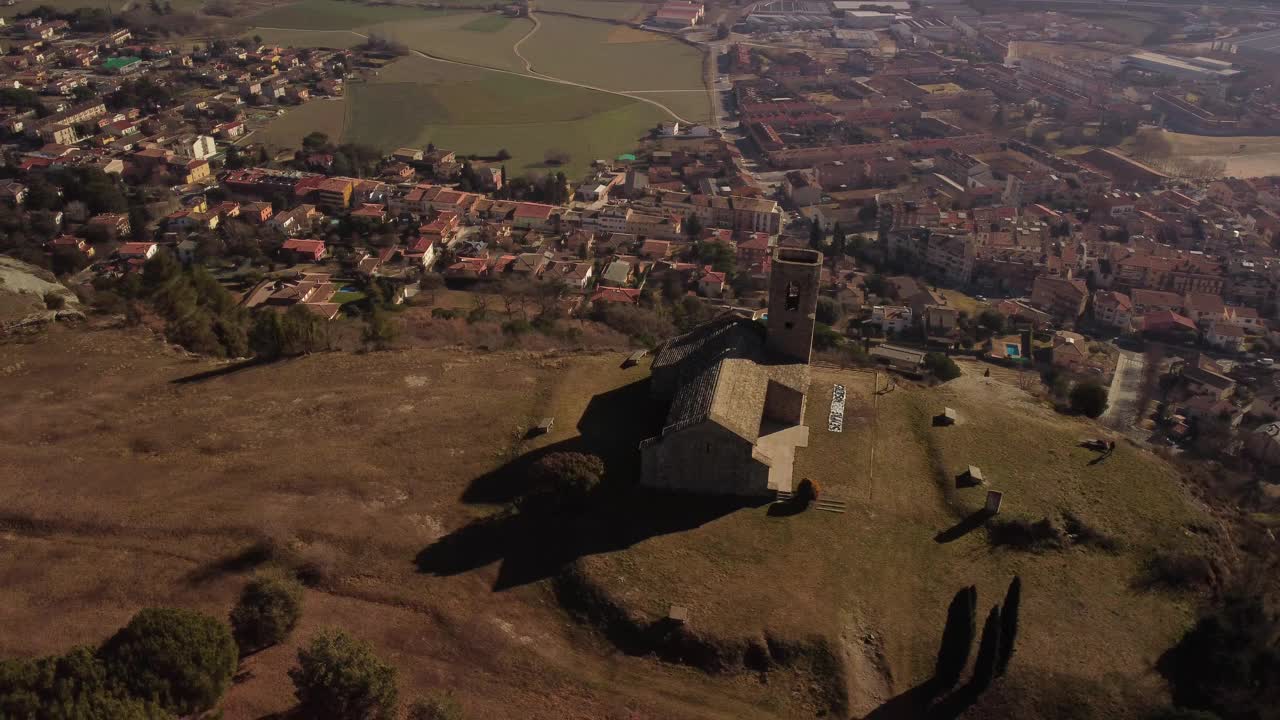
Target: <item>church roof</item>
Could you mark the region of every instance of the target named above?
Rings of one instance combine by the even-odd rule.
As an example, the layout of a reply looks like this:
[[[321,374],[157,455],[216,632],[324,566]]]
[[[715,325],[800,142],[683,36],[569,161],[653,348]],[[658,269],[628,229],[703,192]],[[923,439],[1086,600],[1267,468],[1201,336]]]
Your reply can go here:
[[[713,320],[669,341],[654,359],[653,370],[673,369],[677,374],[677,386],[666,420],[664,434],[711,419],[743,438],[753,442],[757,440],[770,380],[805,393],[808,383],[808,364],[794,362],[778,363],[770,362],[765,351],[765,330],[754,321],[734,316],[727,316]]]

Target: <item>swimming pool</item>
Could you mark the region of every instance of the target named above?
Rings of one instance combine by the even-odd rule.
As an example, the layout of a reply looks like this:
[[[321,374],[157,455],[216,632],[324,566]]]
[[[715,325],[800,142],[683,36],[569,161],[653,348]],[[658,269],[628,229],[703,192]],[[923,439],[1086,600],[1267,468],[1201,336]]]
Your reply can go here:
[[[1011,343],[1005,344],[1006,357],[1016,359],[1021,356],[1020,349],[1020,345]]]

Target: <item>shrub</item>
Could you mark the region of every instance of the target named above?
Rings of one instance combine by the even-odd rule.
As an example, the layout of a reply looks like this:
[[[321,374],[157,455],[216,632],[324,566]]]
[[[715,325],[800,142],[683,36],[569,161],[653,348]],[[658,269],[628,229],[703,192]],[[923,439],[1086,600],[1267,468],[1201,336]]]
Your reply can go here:
[[[399,326],[391,315],[382,309],[375,306],[369,315],[361,337],[366,345],[376,350],[388,350],[399,336]]]
[[[1156,554],[1145,562],[1138,582],[1142,587],[1175,590],[1198,590],[1209,586],[1214,582],[1215,574],[1213,564],[1209,558],[1199,554],[1186,552],[1166,553],[1161,552]]]
[[[1009,547],[1015,549],[1037,551],[1062,549],[1066,544],[1066,535],[1047,518],[1033,522],[1023,519],[1010,519],[994,521],[988,527],[989,542],[993,545]]]
[[[173,717],[154,704],[125,696],[110,681],[105,666],[90,648],[79,647],[61,656],[33,659],[14,659],[0,662],[0,717],[36,720],[62,720],[72,718],[109,718],[113,720],[167,720]]]
[[[832,298],[823,296],[818,298],[816,308],[816,322],[830,326],[834,326],[840,318],[840,305]]]
[[[237,666],[238,652],[228,627],[214,618],[195,611],[166,608],[148,608],[137,613],[129,623],[105,643],[100,653],[109,675],[134,697],[155,699],[164,709],[179,715],[193,714],[213,707],[226,689]]]
[[[675,328],[669,320],[648,309],[634,306],[610,303],[596,309],[592,314],[595,319],[645,345],[651,346],[657,342],[674,334]]]
[[[1090,525],[1072,513],[1064,512],[1063,516],[1065,529],[1069,537],[1074,544],[1097,547],[1110,552],[1117,552],[1120,548],[1119,540],[1097,528]]]
[[[816,501],[820,495],[820,487],[816,482],[808,478],[803,478],[798,485],[795,496],[798,500],[804,503],[810,503]]]
[[[1225,718],[1257,718],[1274,717],[1274,709],[1280,706],[1280,665],[1274,640],[1280,633],[1280,621],[1266,606],[1265,600],[1250,589],[1249,595],[1232,592],[1218,606],[1205,613],[1177,644],[1159,659],[1156,668],[1169,683],[1174,704],[1188,708],[1211,711]]]
[[[567,164],[571,161],[571,154],[564,150],[554,148],[546,151],[544,155],[544,160],[546,164],[554,166],[559,166]]]
[[[936,377],[943,382],[947,382],[960,376],[961,372],[959,368],[951,358],[943,353],[932,352],[927,354],[924,361],[927,369]]]
[[[461,316],[461,312],[455,309],[443,308],[433,308],[431,312],[432,318],[437,319],[451,320]]]
[[[390,720],[396,716],[398,692],[395,669],[377,658],[370,644],[352,638],[342,631],[330,630],[319,634],[306,646],[298,651],[298,665],[289,671],[302,716],[319,720]]]
[[[534,329],[533,325],[525,319],[518,318],[503,323],[501,327],[503,332],[514,337],[526,334],[530,332]]]
[[[57,292],[52,291],[44,293],[43,300],[46,308],[50,310],[60,310],[64,308],[66,304],[66,299],[64,295]]]
[[[1096,382],[1089,381],[1078,384],[1070,391],[1070,402],[1072,410],[1083,414],[1091,418],[1096,418],[1103,414],[1107,406],[1108,390]]]
[[[557,452],[545,456],[536,461],[531,470],[531,490],[516,502],[523,511],[541,510],[555,512],[581,502],[600,485],[604,475],[604,463],[594,455],[572,452]]]
[[[813,347],[819,351],[831,349],[837,347],[842,344],[844,339],[840,334],[828,325],[819,322],[815,324],[815,329],[813,341]]]
[[[301,614],[302,588],[296,581],[285,577],[262,576],[253,579],[243,588],[239,601],[231,612],[230,617],[233,633],[242,653],[254,652],[279,643],[286,639],[296,626]]]
[[[980,326],[994,333],[1001,333],[1005,331],[1006,325],[1006,317],[994,309],[986,309],[979,314],[978,318],[978,322]]]
[[[418,699],[410,706],[405,720],[462,720],[463,714],[461,706],[451,695],[437,695],[431,697]]]

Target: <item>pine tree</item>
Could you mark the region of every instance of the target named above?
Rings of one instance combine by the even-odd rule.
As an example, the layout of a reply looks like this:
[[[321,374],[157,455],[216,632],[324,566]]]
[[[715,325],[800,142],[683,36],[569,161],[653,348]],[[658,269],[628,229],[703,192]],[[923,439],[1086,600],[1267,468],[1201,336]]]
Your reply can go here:
[[[833,226],[831,245],[832,256],[837,260],[845,254],[846,244],[846,237],[842,227],[838,221]]]
[[[935,681],[946,688],[953,687],[957,683],[967,664],[976,631],[976,605],[977,595],[975,586],[969,586],[957,592],[950,605],[935,668]]]
[[[1021,588],[1021,581],[1019,576],[1015,576],[1012,580],[1005,596],[1001,618],[1000,650],[996,670],[997,675],[1005,675],[1015,649],[1015,642],[1017,637]]]
[[[987,689],[996,676],[1001,644],[1001,613],[999,605],[992,607],[984,626],[971,682],[973,688],[979,693]]]

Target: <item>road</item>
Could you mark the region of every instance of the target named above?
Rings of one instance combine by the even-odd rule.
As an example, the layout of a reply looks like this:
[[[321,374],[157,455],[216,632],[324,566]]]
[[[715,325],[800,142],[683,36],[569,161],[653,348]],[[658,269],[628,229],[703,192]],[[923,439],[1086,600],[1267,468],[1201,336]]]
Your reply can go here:
[[[1108,395],[1108,407],[1099,420],[1107,426],[1122,432],[1133,432],[1141,419],[1142,409],[1140,405],[1142,387],[1144,379],[1145,359],[1142,354],[1125,350],[1121,350]]]

